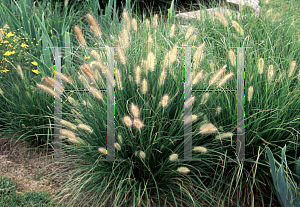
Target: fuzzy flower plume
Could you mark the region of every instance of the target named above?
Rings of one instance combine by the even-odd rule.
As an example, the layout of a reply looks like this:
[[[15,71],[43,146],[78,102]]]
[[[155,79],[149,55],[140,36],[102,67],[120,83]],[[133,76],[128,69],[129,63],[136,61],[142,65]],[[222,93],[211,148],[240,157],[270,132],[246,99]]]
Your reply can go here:
[[[144,125],[140,119],[138,118],[134,118],[133,121],[133,126],[139,130],[144,126]]]
[[[70,130],[65,129],[61,129],[60,131],[61,135],[66,136],[64,137],[76,139],[76,134]]]
[[[147,93],[148,89],[148,85],[146,79],[144,78],[142,82],[142,88],[141,86],[142,91],[142,94],[146,95],[145,94]]]
[[[236,57],[234,51],[231,49],[229,49],[229,58],[231,65],[235,67],[236,65]]]
[[[122,48],[117,48],[117,52],[121,63],[124,65],[126,65],[126,59],[125,54]]]
[[[206,104],[206,103],[208,100],[210,94],[209,93],[205,93],[202,97],[201,102],[201,104]]]
[[[124,116],[126,117],[122,117],[124,118],[122,119],[124,124],[128,127],[131,127],[132,125],[132,121],[130,117],[128,116]]]
[[[289,73],[288,77],[291,77],[293,74],[296,67],[296,61],[292,61],[290,64]]]
[[[207,123],[200,126],[200,132],[202,135],[207,134],[215,133],[217,132],[217,128],[212,124],[211,123]]]
[[[262,58],[260,58],[259,61],[258,66],[258,70],[259,74],[263,74],[264,63],[264,59]]]
[[[229,26],[228,25],[228,22],[226,18],[225,18],[223,14],[218,11],[213,12],[215,13],[215,15],[223,25],[225,27]]]
[[[167,107],[167,106],[169,102],[169,97],[166,93],[162,98],[160,102],[163,108]]]
[[[186,33],[185,37],[185,41],[186,40],[190,37],[194,30],[194,27],[190,26]]]
[[[18,66],[17,64],[17,68],[18,72],[22,79],[22,81],[24,77],[23,74],[22,69],[19,64]]]
[[[135,18],[133,18],[132,21],[132,26],[136,33],[137,29],[137,22]]]
[[[116,83],[119,89],[119,90],[123,90],[121,78],[121,74],[119,69],[115,69]]]
[[[216,82],[218,81],[216,80],[220,80],[219,79],[225,71],[225,69],[227,66],[226,64],[225,66],[215,73],[215,75],[210,79],[209,84],[210,86],[214,84]]]
[[[253,92],[253,86],[250,86],[248,89],[248,101],[250,102],[252,100]]]
[[[68,127],[73,130],[76,130],[77,128],[77,126],[67,121],[63,120],[61,120],[61,124]]]
[[[98,147],[98,152],[99,152],[104,155],[108,154],[107,153],[107,150],[105,148],[101,147],[99,149]]]
[[[195,97],[193,96],[191,97],[185,101],[185,106],[184,104],[185,107],[183,108],[188,108],[189,107],[194,103],[195,99]]]
[[[54,85],[58,90],[62,90],[65,88],[60,85],[62,84],[58,84],[60,83],[52,78],[48,77],[43,77],[41,80],[49,87],[52,89],[54,89]]]
[[[94,87],[90,86],[90,89],[93,91],[89,91],[95,98],[99,100],[103,100],[103,96],[101,92],[99,91]]]
[[[139,155],[142,159],[145,159],[145,155],[146,156],[144,152],[142,150],[141,152],[140,150]]]
[[[160,76],[159,81],[159,87],[163,85],[164,85],[165,80],[167,75],[167,72],[164,68]]]
[[[105,75],[107,74],[107,70],[105,66],[99,61],[91,61],[89,64],[90,67],[93,68],[95,67],[101,70],[101,73]]]
[[[207,151],[208,150],[204,147],[199,146],[195,147],[194,146],[194,151],[200,153],[206,153]]]
[[[114,145],[117,150],[120,151],[121,149],[121,148],[120,144],[116,143]]]
[[[228,81],[234,74],[235,73],[230,73],[226,75],[225,75],[221,81],[219,82],[218,87],[220,87]]]
[[[72,84],[73,83],[71,79],[65,75],[57,71],[55,71],[55,75],[59,76],[57,77],[60,78],[69,84]]]
[[[101,61],[101,58],[99,54],[94,50],[93,49],[90,53],[90,54],[95,60],[100,61]]]
[[[179,167],[177,170],[178,172],[183,174],[187,174],[191,171],[186,167]]]
[[[244,31],[241,27],[236,21],[233,20],[231,21],[232,25],[238,33],[240,33],[241,36],[244,36]]]
[[[95,76],[91,69],[90,70],[89,64],[88,66],[85,62],[84,64],[80,66],[80,70],[92,81],[95,81]]]
[[[232,138],[233,134],[234,133],[229,132],[228,133],[224,133],[220,135],[217,135],[216,138],[217,139],[221,140],[227,138]]]
[[[270,83],[273,79],[274,77],[274,67],[271,63],[271,65],[269,65],[268,70],[268,74],[267,79]]]
[[[41,84],[39,84],[35,85],[43,91],[51,95],[52,96],[58,95],[58,94],[54,92],[54,90],[46,86]]]
[[[133,117],[138,118],[140,114],[140,110],[139,109],[136,105],[132,103],[130,107],[131,115],[132,113]]]
[[[102,34],[98,24],[94,17],[90,14],[86,14],[88,15],[86,16],[89,23],[90,23],[91,27],[90,27],[92,31],[96,36],[100,38]]]
[[[90,133],[94,132],[93,131],[93,130],[90,126],[83,124],[79,124],[77,127],[86,131]]]
[[[175,25],[174,23],[171,27],[170,32],[170,38],[174,37],[175,31]]]
[[[84,143],[84,141],[78,137],[74,138],[68,137],[70,138],[67,138],[69,142],[70,142],[74,144],[79,144]]]
[[[139,66],[138,65],[135,69],[135,81],[138,86],[140,84],[141,74],[141,67]]]
[[[123,14],[123,22],[126,29],[127,30],[129,31],[131,28],[130,29],[131,24],[130,26],[131,21],[130,23],[130,18],[127,11],[125,10],[127,9],[124,9]]]
[[[153,72],[155,68],[156,63],[155,54],[154,56],[153,52],[149,52],[147,58],[147,66],[149,67],[150,71],[151,71]]]
[[[80,44],[81,44],[81,46],[87,45],[81,30],[76,24],[74,27],[74,31]]]
[[[194,62],[193,67],[195,68],[199,68],[199,65],[201,61],[202,61],[204,57],[204,53],[203,53],[205,46],[205,42],[203,42],[197,49],[194,55],[193,62]]]
[[[129,34],[128,30],[126,30],[125,28],[122,30],[121,37],[119,37],[119,43],[122,47],[126,49],[127,48],[130,46],[129,38]]]
[[[173,153],[173,154],[170,155],[169,159],[170,161],[174,161],[178,160],[178,154]]]
[[[199,72],[198,72],[192,82],[192,85],[197,85],[195,84],[199,83],[200,80],[203,79],[204,75],[204,71],[203,70]]]

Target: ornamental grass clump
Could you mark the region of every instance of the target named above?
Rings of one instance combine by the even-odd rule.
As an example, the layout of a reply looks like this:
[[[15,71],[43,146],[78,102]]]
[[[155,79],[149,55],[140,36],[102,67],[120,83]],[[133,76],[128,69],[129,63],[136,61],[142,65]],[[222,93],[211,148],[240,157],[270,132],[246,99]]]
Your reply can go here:
[[[229,37],[224,43],[228,47],[242,45],[243,37],[250,35],[250,31],[264,31],[264,24],[247,24],[242,18],[238,24],[235,20],[229,21],[226,30],[222,24],[214,25],[209,21],[201,26],[203,33],[197,34],[195,41],[187,44],[198,48],[192,48],[192,89],[196,90],[187,100],[185,73],[185,48],[174,48],[185,44],[193,37],[196,24],[190,26],[189,30],[180,30],[173,24],[162,24],[160,20],[152,22],[147,19],[137,19],[137,30],[132,28],[131,14],[126,11],[123,15],[122,24],[115,27],[110,27],[110,31],[101,30],[107,38],[102,46],[114,47],[114,66],[110,68],[108,52],[110,48],[106,47],[106,52],[98,52],[91,59],[79,64],[78,68],[85,86],[91,89],[91,85],[103,95],[101,101],[89,93],[84,93],[73,99],[79,103],[86,99],[85,106],[81,103],[79,108],[67,103],[73,113],[66,115],[72,124],[76,122],[77,130],[71,129],[76,135],[65,139],[63,164],[70,166],[67,170],[58,172],[60,177],[64,177],[68,180],[62,187],[56,199],[68,200],[68,206],[104,206],[109,205],[109,199],[113,200],[113,206],[205,206],[229,206],[229,202],[238,207],[246,198],[237,204],[229,198],[236,197],[241,190],[252,197],[252,187],[268,182],[269,168],[258,167],[267,165],[266,159],[261,155],[261,151],[267,144],[276,147],[288,142],[287,152],[294,152],[295,138],[290,131],[299,128],[298,115],[293,111],[299,104],[299,93],[291,87],[292,82],[284,71],[291,67],[291,79],[297,69],[294,63],[288,64],[291,55],[294,61],[299,61],[294,54],[285,51],[286,57],[277,61],[274,48],[278,44],[287,50],[286,44],[281,45],[282,41],[276,41],[275,45],[266,45],[267,51],[263,51],[265,66],[272,64],[281,70],[268,76],[261,63],[261,48],[251,51],[254,55],[248,56],[245,52],[245,93],[248,100],[243,104],[243,100],[237,100],[235,84],[238,67],[236,62],[239,55],[225,48],[219,48],[220,44],[216,44],[214,40]],[[237,129],[237,103],[242,103],[245,113],[245,157],[259,162],[243,162],[237,161],[235,137]],[[79,67],[85,64],[90,65],[90,61],[98,61],[103,65],[91,67],[98,76],[103,78],[105,85],[100,87],[100,78],[92,80]],[[252,48],[261,47],[256,37],[272,38],[264,34],[247,38],[249,44]],[[96,48],[80,48],[77,56],[83,57]],[[248,179],[249,185],[244,185],[243,178],[251,176],[264,182],[258,182],[254,179]],[[193,142],[188,154],[186,149],[189,136]],[[275,87],[267,86],[267,81],[276,78]],[[89,126],[93,133],[80,128],[81,124]],[[286,29],[290,27],[297,32],[291,21],[289,26],[278,26]],[[291,34],[287,38],[288,42],[297,42]],[[275,38],[281,36],[282,31],[274,30]],[[114,91],[108,92],[111,80]],[[204,91],[207,86],[216,91]],[[102,73],[97,74],[101,70],[106,71],[107,77]],[[280,84],[283,90],[274,90]],[[282,120],[290,120],[286,125]],[[220,90],[229,88],[230,92]],[[91,42],[99,40],[95,37]],[[87,107],[89,102],[93,107]],[[189,131],[191,127],[191,137]]]

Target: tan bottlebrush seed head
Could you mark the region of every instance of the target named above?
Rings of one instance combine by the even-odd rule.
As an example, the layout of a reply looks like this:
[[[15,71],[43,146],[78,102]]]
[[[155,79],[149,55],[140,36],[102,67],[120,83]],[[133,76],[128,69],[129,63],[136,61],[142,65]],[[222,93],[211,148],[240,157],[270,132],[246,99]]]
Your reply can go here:
[[[86,45],[86,42],[82,33],[81,29],[76,25],[74,27],[74,31],[80,44],[83,46]]]
[[[0,88],[0,93],[3,97],[4,95],[3,90]]]
[[[140,119],[138,118],[134,118],[133,121],[133,126],[138,129],[140,130],[144,125]]]
[[[70,130],[65,129],[61,129],[60,131],[61,135],[66,136],[64,137],[76,139],[76,134]]]
[[[132,125],[132,121],[130,117],[129,116],[125,116],[125,118],[124,116],[122,120],[123,122],[127,127],[131,127]]]
[[[128,30],[132,29],[130,27],[130,19],[127,11],[125,10],[127,9],[124,9],[123,14],[123,22],[125,26],[126,30],[130,31]]]
[[[217,139],[221,140],[227,138],[232,138],[233,134],[234,133],[229,132],[228,133],[224,133],[220,135],[217,135],[216,138]]]
[[[101,92],[97,90],[97,88],[90,86],[91,91],[89,91],[95,98],[99,100],[103,100],[103,96]]]
[[[106,75],[107,71],[106,67],[99,61],[94,61],[90,62],[90,67],[92,68],[96,67],[101,70],[101,73],[105,75]]]
[[[142,89],[142,94],[146,94],[148,90],[148,87],[146,79],[144,78],[142,82],[141,91]]]
[[[75,138],[68,137],[70,138],[67,138],[69,142],[73,143],[74,144],[80,144],[85,142],[81,139],[77,137]]]
[[[137,31],[137,22],[135,18],[133,18],[132,21],[132,26],[135,31]]]
[[[119,69],[115,69],[116,84],[117,84],[119,90],[123,90],[121,78],[121,74]]]
[[[149,52],[147,58],[147,64],[151,72],[152,71],[153,72],[155,68],[156,63],[155,56],[153,52]]]
[[[76,100],[71,97],[68,97],[67,99],[69,102],[70,103],[76,107],[78,107],[80,104],[76,101],[74,101]]]
[[[290,64],[289,73],[288,77],[291,77],[293,74],[296,67],[296,61],[292,61]]]
[[[178,155],[174,153],[175,154],[171,154],[169,158],[170,161],[174,161],[178,160]]]
[[[68,127],[73,130],[76,130],[77,128],[77,126],[67,121],[63,120],[61,120],[61,124]]]
[[[117,48],[117,52],[121,63],[124,65],[126,65],[126,59],[125,54],[122,48]]]
[[[226,18],[225,18],[223,14],[218,11],[213,12],[215,13],[215,15],[223,25],[225,27],[229,26],[228,25],[228,22]]]
[[[210,86],[214,84],[216,81],[217,83],[217,81],[222,75],[225,71],[225,69],[227,66],[226,64],[225,66],[215,73],[215,75],[210,79],[209,84]]]
[[[90,133],[94,132],[93,131],[93,130],[90,126],[83,124],[78,124],[78,126],[77,127],[86,131]]]
[[[84,116],[80,113],[75,110],[76,109],[71,109],[71,112],[72,114],[77,116],[78,117],[83,118]],[[81,122],[78,118],[77,120]]]
[[[122,137],[119,133],[117,137],[119,141],[122,145],[123,142]]]
[[[88,66],[85,62],[84,64],[80,66],[81,71],[92,81],[95,81],[95,76],[93,72],[90,68],[89,65]]]
[[[174,47],[170,50],[169,61],[170,65],[171,64],[176,61],[177,57],[177,43],[175,43]]]
[[[232,20],[231,23],[232,21],[232,25],[235,29],[235,30],[241,34],[241,36],[244,36],[244,31],[241,27],[236,21]]]
[[[72,84],[73,83],[71,79],[65,75],[57,71],[55,71],[55,75],[59,78],[60,78],[69,84]]]
[[[174,23],[171,27],[170,32],[170,38],[174,37],[175,31],[175,25]]]
[[[55,93],[53,87],[52,89],[46,86],[41,84],[37,84],[37,87],[41,89],[43,91],[51,95],[52,96],[58,95],[59,94]]]
[[[120,151],[121,149],[121,148],[120,144],[116,143],[114,145],[117,150]]]
[[[156,29],[158,22],[158,16],[159,15],[155,14],[152,21],[153,23],[153,27],[155,27]]]
[[[139,155],[142,159],[145,159],[145,155],[146,156],[144,152],[142,150],[141,152],[140,150]]]
[[[207,123],[200,126],[200,132],[202,135],[207,134],[215,133],[217,132],[217,128],[212,124],[211,123]]]
[[[101,147],[99,149],[98,147],[98,152],[99,152],[104,155],[108,154],[107,153],[107,150],[105,148]]]
[[[218,87],[220,87],[228,81],[234,74],[235,73],[230,73],[226,75],[225,75],[221,81],[219,82]]]
[[[269,65],[268,72],[268,79],[267,77],[268,81],[272,81],[274,76],[274,66],[273,65]]]
[[[259,74],[263,74],[264,63],[264,59],[262,58],[259,59],[258,70]]]
[[[96,36],[100,38],[102,34],[98,24],[94,17],[90,14],[87,14],[87,19],[91,25],[91,27],[90,27],[92,31]]]
[[[164,85],[165,80],[167,75],[167,72],[164,68],[160,75],[159,82],[159,87],[163,85]]]
[[[204,75],[204,71],[203,70],[197,73],[195,78],[193,79],[192,84],[195,85],[202,79],[203,79]]]
[[[197,120],[198,118],[198,116],[196,115],[191,115],[191,116],[186,118],[186,119],[183,120],[185,124],[188,124]]]
[[[193,60],[194,64],[198,64],[203,60],[204,56],[203,52],[205,47],[205,42],[203,42],[197,49],[193,57]],[[197,67],[197,66],[198,65],[194,66]]]
[[[208,92],[206,93],[202,96],[201,103],[199,104],[206,104],[206,103],[208,100],[210,94]]]
[[[252,100],[253,92],[253,86],[250,86],[248,89],[248,101],[250,102]]]
[[[122,42],[121,46],[125,48],[125,49],[129,47],[130,45],[129,39],[129,35],[128,31],[130,30],[126,30],[125,28],[123,29],[121,35],[122,33],[121,44]]]
[[[216,112],[215,116],[221,115],[220,114],[221,112],[221,108],[222,109],[219,105],[216,110]]]
[[[192,34],[194,30],[194,27],[190,26],[186,33],[185,38],[186,41]]]
[[[145,22],[145,24],[147,28],[148,29],[150,25],[150,23],[148,19],[146,19]]]
[[[17,64],[17,68],[18,72],[22,79],[22,81],[24,77],[23,74],[22,69],[19,64],[18,66]]]
[[[141,72],[141,67],[139,66],[138,65],[135,69],[135,81],[138,86],[140,84],[141,74],[142,70]]]
[[[195,101],[195,97],[193,96],[191,97],[185,101],[184,108],[190,107],[194,102]]]
[[[236,65],[236,57],[234,51],[231,49],[229,49],[229,58],[231,65],[235,67]]]
[[[138,118],[140,114],[140,110],[139,109],[136,105],[132,103],[130,107],[131,115],[132,113],[133,117]]]
[[[199,146],[195,147],[194,146],[194,151],[200,153],[206,153],[207,151],[208,150],[204,147]]]
[[[84,76],[79,73],[78,72],[78,77],[81,82],[86,88],[90,88],[90,87],[87,80]]]
[[[163,108],[167,107],[169,101],[169,97],[166,93],[162,98],[160,104],[161,102],[161,104]]]
[[[101,61],[101,59],[99,53],[98,53],[94,50],[93,49],[90,53],[90,54],[95,60],[100,61]]]
[[[191,171],[186,167],[179,167],[177,170],[178,172],[183,174],[187,174]]]
[[[61,85],[58,81],[53,79],[53,78],[48,77],[44,77],[41,79],[48,87],[53,88],[55,87],[57,90],[64,90],[64,87],[62,86]]]

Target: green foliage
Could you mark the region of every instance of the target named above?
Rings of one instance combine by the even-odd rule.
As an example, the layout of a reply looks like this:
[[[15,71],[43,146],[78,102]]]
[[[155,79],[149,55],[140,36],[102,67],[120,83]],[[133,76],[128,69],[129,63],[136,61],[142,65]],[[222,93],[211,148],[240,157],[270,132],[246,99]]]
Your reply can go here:
[[[54,205],[51,200],[51,196],[49,194],[45,193],[29,192],[21,193],[17,193],[15,187],[15,186],[12,181],[6,178],[6,176],[2,176],[1,178],[0,176],[0,205],[1,207],[22,206],[26,206],[37,207],[41,206],[50,207],[57,206],[59,205]]]
[[[284,162],[287,166],[285,159],[286,161],[286,154],[285,156],[286,148],[286,144],[282,150],[281,164],[278,169],[275,164],[275,160],[277,162],[274,158],[273,154],[269,148],[267,147],[266,149],[267,151],[270,164],[273,182],[274,187],[277,197],[280,201],[282,207],[295,207],[300,205],[300,195],[299,197],[300,189],[300,182],[294,182],[288,175],[288,169],[284,170]],[[299,175],[299,171],[298,171],[300,164],[300,160],[298,159],[295,164],[297,166],[296,170],[298,177]]]

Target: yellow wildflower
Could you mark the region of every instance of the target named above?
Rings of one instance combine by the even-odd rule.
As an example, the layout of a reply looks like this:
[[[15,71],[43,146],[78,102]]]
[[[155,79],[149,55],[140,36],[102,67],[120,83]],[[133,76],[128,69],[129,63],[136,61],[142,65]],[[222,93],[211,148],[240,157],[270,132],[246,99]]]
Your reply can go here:
[[[38,64],[38,63],[34,61],[30,63],[34,64],[33,65],[37,66]]]
[[[10,43],[6,40],[1,43]]]
[[[22,42],[21,47],[26,48],[30,47],[24,43],[23,44]]]
[[[10,70],[4,69],[6,70],[2,70],[2,72],[6,72],[5,73]]]
[[[89,59],[90,59],[90,56],[87,57],[85,54],[84,60]]]
[[[10,37],[15,35],[10,32],[6,35],[8,38]]]
[[[41,73],[37,70],[33,70],[31,71],[37,74]]]

